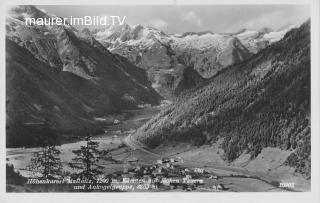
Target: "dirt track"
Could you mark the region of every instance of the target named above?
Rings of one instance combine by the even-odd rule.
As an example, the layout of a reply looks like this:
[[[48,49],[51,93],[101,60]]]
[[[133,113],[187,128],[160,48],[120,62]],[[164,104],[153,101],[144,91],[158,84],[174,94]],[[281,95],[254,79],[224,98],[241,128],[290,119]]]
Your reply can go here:
[[[253,191],[251,192],[258,191],[295,191],[283,188],[279,188],[273,184],[276,180],[266,179],[265,177],[261,177],[254,173],[247,170],[233,167],[219,166],[211,164],[206,164],[206,169],[216,172],[221,170],[232,174],[236,173],[239,176],[229,175],[224,175],[223,178],[225,180],[224,184],[227,184],[232,187],[232,184],[237,191]],[[142,144],[137,141],[133,139],[131,134],[123,139],[123,142],[130,148],[135,151],[139,150],[140,151],[148,154],[154,156],[155,159],[160,158],[165,156],[153,152]],[[185,161],[182,166],[191,167],[199,167],[205,164],[194,160],[192,161]],[[176,157],[176,154],[171,155],[166,153],[165,157]]]

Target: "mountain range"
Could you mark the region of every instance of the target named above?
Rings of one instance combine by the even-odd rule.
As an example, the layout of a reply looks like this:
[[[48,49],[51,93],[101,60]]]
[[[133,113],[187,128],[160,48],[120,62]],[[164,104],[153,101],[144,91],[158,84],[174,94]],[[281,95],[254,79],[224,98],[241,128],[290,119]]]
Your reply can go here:
[[[245,29],[235,33],[219,34],[221,33],[213,33],[209,31],[196,33],[197,32],[190,32],[182,34],[169,35],[155,28],[138,25],[132,26],[125,24],[121,26],[117,25],[102,29],[97,29],[92,32],[93,36],[110,51],[126,58],[139,67],[147,71],[149,80],[152,82],[152,86],[164,97],[169,99],[176,95],[175,89],[179,86],[179,83],[184,74],[181,70],[190,67],[196,70],[194,77],[210,78],[226,67],[233,64],[243,61],[267,46],[281,39],[285,33],[295,27],[292,25],[283,26],[280,30],[274,31],[268,28],[264,28],[258,31]]]
[[[150,149],[171,142],[187,143],[198,146],[209,145],[221,140],[222,157],[229,163],[245,153],[254,158],[266,147],[274,147],[291,151],[286,163],[302,173],[310,176],[310,20],[298,28],[288,25],[276,31],[266,28],[257,31],[245,29],[235,33],[190,32],[178,35],[167,34],[155,28],[136,25],[113,26],[92,31],[88,29],[80,31],[71,26],[25,26],[24,17],[42,18],[54,16],[32,6],[18,6],[11,9],[6,18],[6,96],[7,136],[6,143],[8,147],[28,146],[39,146],[46,136],[53,136],[50,132],[56,132],[60,135],[81,135],[87,132],[103,133],[101,126],[97,125],[97,118],[102,119],[109,115],[148,104],[157,105],[165,98],[174,101],[141,127],[130,137]]]
[[[291,151],[291,155],[287,158],[286,164],[295,167],[298,172],[310,175],[310,136],[311,132],[310,127],[310,20],[300,27],[290,30],[281,40],[270,45],[248,59],[242,62],[227,67],[196,87],[182,94],[169,106],[156,116],[141,127],[132,137],[137,140],[148,148],[154,148],[160,145],[165,145],[169,142],[188,143],[198,146],[214,144],[218,139],[222,140],[221,148],[224,152],[220,155],[227,161],[233,161],[244,153],[249,154],[253,158],[257,156],[264,147],[275,147]]]
[[[45,123],[49,128],[57,130],[62,133],[71,132],[81,132],[87,129],[93,129],[95,124],[95,116],[103,116],[107,114],[135,108],[139,105],[147,104],[158,105],[162,97],[152,88],[144,70],[135,66],[126,59],[120,56],[111,53],[88,33],[79,31],[72,26],[25,26],[24,17],[43,18],[51,15],[32,6],[19,6],[11,9],[6,20],[6,88],[7,120],[7,146],[27,144],[37,145],[39,140],[34,129],[37,124]]]

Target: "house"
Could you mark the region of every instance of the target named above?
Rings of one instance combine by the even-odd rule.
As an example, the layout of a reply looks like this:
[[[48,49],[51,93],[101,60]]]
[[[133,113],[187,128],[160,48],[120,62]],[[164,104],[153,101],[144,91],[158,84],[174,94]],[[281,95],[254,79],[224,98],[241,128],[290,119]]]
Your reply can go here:
[[[221,184],[214,184],[212,187],[213,190],[220,191],[225,189],[223,185]]]
[[[214,175],[212,175],[208,178],[211,179],[218,180],[218,176]]]
[[[212,188],[213,190],[218,191],[217,186],[218,185],[213,185]]]
[[[128,168],[125,167],[123,170],[124,175],[126,173],[128,173]]]
[[[181,162],[179,163],[184,163],[184,160],[180,157],[178,157],[178,160]]]
[[[131,171],[130,171],[127,173],[131,176],[137,175],[136,174],[136,173]]]
[[[170,161],[170,159],[168,158],[162,158],[162,163],[169,163]]]
[[[128,162],[131,163],[135,163],[139,161],[139,159],[135,157],[130,157],[132,158],[128,159]]]
[[[177,161],[173,158],[170,158],[170,162],[173,163]]]
[[[136,166],[134,170],[135,172],[139,172],[141,169],[141,167],[140,166]]]
[[[224,186],[222,184],[218,184],[217,187],[218,190],[224,190]]]
[[[166,163],[165,166],[165,167],[170,168],[171,166],[171,164],[170,163]]]
[[[170,181],[162,181],[162,184],[166,186],[170,186]]]
[[[161,166],[160,167],[155,169],[155,170],[152,171],[152,175],[157,176],[163,176],[167,174],[165,169]]]
[[[160,159],[155,162],[158,164],[162,164],[162,159],[161,161]]]
[[[195,185],[189,185],[188,187],[187,185],[186,191],[196,190],[194,189],[196,189]]]
[[[113,123],[115,124],[119,124],[121,122],[119,120],[115,119]]]
[[[153,176],[156,177],[160,177],[164,176],[164,172],[161,172],[157,170],[154,170],[152,173]]]
[[[177,176],[183,175],[183,173],[182,175],[178,169],[172,169],[168,171],[168,176],[176,177]]]
[[[128,174],[123,174],[123,177],[130,178],[135,178],[137,176],[136,172],[129,171]]]
[[[149,165],[149,170],[153,170],[157,168],[155,165],[151,165],[150,167]]]
[[[161,167],[158,168],[154,171],[160,172],[158,173],[163,172],[164,172],[164,169]]]

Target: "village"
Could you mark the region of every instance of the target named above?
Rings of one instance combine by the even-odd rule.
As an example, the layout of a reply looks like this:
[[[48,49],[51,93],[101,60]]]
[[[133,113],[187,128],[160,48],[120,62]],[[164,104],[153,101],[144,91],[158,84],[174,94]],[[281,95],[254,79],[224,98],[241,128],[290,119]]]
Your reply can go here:
[[[112,174],[112,184],[132,184],[136,186],[136,189],[145,190],[172,190],[193,191],[197,190],[208,191],[227,191],[228,189],[222,184],[220,182],[221,177],[214,174],[208,172],[202,168],[190,168],[184,167],[180,164],[183,163],[183,159],[165,158],[157,159],[154,163],[150,164],[138,164],[138,158],[132,157],[127,161],[130,163],[130,167],[126,168],[122,171],[117,172]]]
[[[112,185],[134,185],[137,189],[142,191],[147,190],[155,191],[164,190],[164,191],[168,190],[195,191],[214,191],[218,192],[223,191],[228,191],[228,188],[222,184],[222,177],[212,172],[208,172],[204,168],[196,167],[187,167],[184,159],[180,157],[166,157],[165,155],[162,157],[158,156],[157,159],[153,154],[148,161],[140,159],[141,155],[133,155],[137,151],[141,151],[143,155],[142,157],[146,155],[146,153],[138,149],[139,148],[130,138],[132,133],[136,130],[130,129],[126,131],[119,131],[119,126],[124,124],[117,119],[113,121],[113,129],[105,132],[111,136],[111,141],[114,145],[114,148],[110,150],[111,154],[124,150],[124,154],[129,154],[127,157],[118,159],[112,156],[108,159],[111,160],[116,164],[121,164],[125,166],[122,171],[113,171],[111,175],[110,173]],[[131,143],[131,148],[129,147]]]
[[[99,181],[89,184],[87,188],[81,183],[75,185],[74,191],[104,191],[127,192],[157,192],[161,191],[172,192],[182,191],[199,192],[225,192],[244,191],[258,191],[267,189],[271,190],[280,191],[275,181],[273,186],[270,181],[263,181],[258,177],[242,170],[236,170],[210,164],[198,160],[194,160],[184,154],[184,146],[174,147],[152,151],[138,144],[131,136],[135,131],[134,125],[131,124],[132,120],[127,121],[123,121],[119,119],[113,119],[110,126],[104,130],[103,134],[95,136],[93,140],[99,142],[99,149],[102,153],[98,164],[104,168],[101,175],[97,177]],[[14,165],[17,170],[26,177],[33,176],[26,168],[33,154],[39,150],[39,148],[15,148],[8,151],[6,162]],[[65,177],[70,177],[70,173],[74,172],[68,165],[73,150],[84,144],[83,141],[71,142],[59,146],[61,153],[61,159],[65,173]],[[140,115],[134,122],[140,122],[144,115]],[[27,160],[23,162],[20,160]]]

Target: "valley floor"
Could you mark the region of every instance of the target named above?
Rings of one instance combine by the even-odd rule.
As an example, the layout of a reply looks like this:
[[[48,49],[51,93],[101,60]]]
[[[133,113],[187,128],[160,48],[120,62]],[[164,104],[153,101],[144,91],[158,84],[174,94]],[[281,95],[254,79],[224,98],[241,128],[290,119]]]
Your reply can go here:
[[[197,147],[181,143],[166,143],[153,150],[147,149],[132,139],[131,134],[140,126],[160,110],[160,107],[149,107],[142,109],[130,112],[130,116],[119,123],[106,128],[105,134],[94,137],[94,140],[99,141],[101,149],[109,149],[109,156],[102,160],[100,164],[104,166],[104,174],[117,174],[123,177],[135,177],[136,168],[155,166],[154,172],[158,168],[170,167],[179,173],[169,175],[171,179],[177,178],[185,181],[186,175],[185,171],[190,171],[196,169],[205,171],[205,173],[193,173],[193,176],[204,181],[200,184],[183,184],[174,186],[166,184],[161,184],[156,187],[137,187],[136,183],[134,189],[129,191],[200,191],[204,192],[215,191],[245,192],[306,191],[310,191],[310,181],[300,175],[295,173],[293,168],[288,167],[283,164],[290,152],[274,148],[266,148],[260,153],[258,157],[252,160],[248,154],[244,154],[231,163],[225,162],[222,158],[223,152],[219,146],[222,140],[219,140],[216,144]],[[32,174],[25,169],[34,153],[40,148],[7,148],[7,163],[11,163],[23,176],[30,177]],[[61,152],[60,156],[65,171],[73,171],[68,166],[68,162],[74,157],[72,150],[78,149],[84,143],[84,141],[63,144],[59,148]],[[164,158],[172,159],[176,162],[168,164],[168,166],[164,163],[156,163]],[[288,188],[278,186],[282,183],[294,183],[294,187]],[[224,189],[216,189],[219,184]],[[170,178],[167,174],[165,178]],[[112,183],[116,185],[119,183]]]

